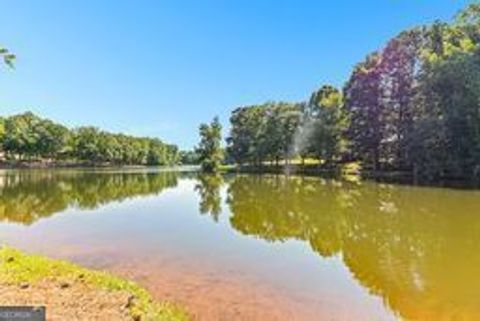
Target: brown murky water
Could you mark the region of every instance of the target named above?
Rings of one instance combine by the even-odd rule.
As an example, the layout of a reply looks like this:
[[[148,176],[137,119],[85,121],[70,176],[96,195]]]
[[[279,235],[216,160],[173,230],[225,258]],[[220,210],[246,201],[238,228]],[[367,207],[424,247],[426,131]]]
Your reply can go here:
[[[369,183],[352,183],[312,178],[273,176],[199,176],[193,173],[150,172],[5,171],[0,173],[0,241],[28,251],[71,260],[90,267],[105,269],[138,281],[160,299],[167,299],[185,305],[195,320],[293,320],[303,321],[328,320],[480,320],[480,191],[400,186]]]

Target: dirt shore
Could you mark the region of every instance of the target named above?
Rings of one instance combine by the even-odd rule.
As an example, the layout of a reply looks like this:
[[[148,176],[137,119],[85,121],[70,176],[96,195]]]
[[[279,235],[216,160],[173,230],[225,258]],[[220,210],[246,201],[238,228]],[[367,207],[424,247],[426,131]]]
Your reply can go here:
[[[160,303],[153,300],[148,292],[134,283],[111,275],[104,272],[89,270],[67,262],[52,260],[39,256],[24,254],[17,250],[3,246],[0,250],[0,306],[19,306],[23,305],[36,306],[46,306],[47,321],[72,320],[76,321],[85,320],[114,320],[139,321],[143,320],[162,321],[187,321],[188,317],[183,310],[168,303]]]

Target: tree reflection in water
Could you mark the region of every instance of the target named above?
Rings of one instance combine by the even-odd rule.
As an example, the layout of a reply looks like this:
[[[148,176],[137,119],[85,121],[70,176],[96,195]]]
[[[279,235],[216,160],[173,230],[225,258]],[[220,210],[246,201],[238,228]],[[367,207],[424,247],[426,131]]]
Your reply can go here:
[[[167,188],[173,187],[177,185],[178,174],[174,172],[150,173],[113,173],[81,172],[31,171],[4,172],[0,177],[0,221],[21,223],[26,225],[31,224],[41,218],[48,217],[56,213],[63,211],[69,207],[74,206],[81,209],[93,209],[101,205],[114,201],[119,201],[136,196],[143,195],[158,194]]]
[[[414,320],[480,320],[480,314],[480,204],[480,193],[476,191],[466,191],[431,188],[407,187],[369,183],[355,184],[311,178],[275,176],[239,176],[229,186],[228,201],[232,214],[230,221],[233,227],[244,234],[259,237],[269,241],[302,240],[309,243],[313,251],[324,257],[339,255],[357,280],[372,293],[381,296],[387,305],[404,318]]]
[[[216,222],[222,210],[221,186],[228,187],[226,205],[230,211],[229,223],[234,229],[246,235],[253,236],[272,242],[294,239],[307,242],[313,251],[322,257],[339,256],[360,284],[374,294],[382,297],[386,304],[403,318],[410,320],[480,320],[480,204],[480,192],[435,188],[408,187],[370,183],[352,183],[303,177],[241,175],[230,177],[198,175],[195,191],[200,196],[199,209],[202,214],[210,214]],[[172,172],[156,173],[113,173],[34,171],[6,172],[0,174],[0,221],[30,224],[41,218],[50,216],[71,207],[91,209],[113,201],[120,201],[134,196],[158,194],[168,188],[176,186],[180,174]]]
[[[222,175],[218,174],[199,174],[197,180],[198,182],[195,186],[195,191],[199,194],[200,198],[199,205],[199,210],[201,214],[210,214],[215,222],[218,222],[221,211],[222,210],[221,205],[222,200],[220,193],[220,189],[224,182]]]

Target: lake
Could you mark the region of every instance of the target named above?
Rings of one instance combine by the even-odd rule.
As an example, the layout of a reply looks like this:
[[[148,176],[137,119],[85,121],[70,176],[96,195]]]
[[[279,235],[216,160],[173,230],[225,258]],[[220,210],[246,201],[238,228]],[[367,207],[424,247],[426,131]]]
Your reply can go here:
[[[195,320],[233,321],[240,320],[282,321],[351,320],[480,320],[480,191],[353,182],[299,176],[247,175],[203,176],[193,172],[89,170],[8,170],[0,172],[0,241],[26,251],[69,260],[91,268],[103,269],[136,281],[147,288],[158,299],[166,299],[184,305]]]

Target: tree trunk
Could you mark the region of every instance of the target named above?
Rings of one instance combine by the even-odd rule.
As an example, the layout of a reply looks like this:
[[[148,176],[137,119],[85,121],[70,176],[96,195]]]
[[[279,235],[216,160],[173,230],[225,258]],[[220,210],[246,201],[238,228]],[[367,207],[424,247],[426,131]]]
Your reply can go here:
[[[375,172],[379,170],[379,152],[378,148],[375,148],[374,151],[373,168]]]

